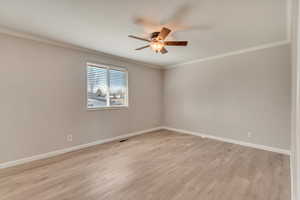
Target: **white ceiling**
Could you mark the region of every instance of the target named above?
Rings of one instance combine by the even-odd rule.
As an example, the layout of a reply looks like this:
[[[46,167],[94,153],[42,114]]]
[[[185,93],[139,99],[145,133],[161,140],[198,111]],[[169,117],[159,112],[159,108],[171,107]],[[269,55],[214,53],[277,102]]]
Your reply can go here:
[[[52,39],[119,56],[158,65],[170,65],[213,56],[265,44],[286,40],[288,23],[287,0],[167,0],[85,0],[0,0],[0,25],[21,31]],[[184,25],[196,27],[195,29],[177,32],[172,35],[176,40],[189,40],[189,47],[168,47],[169,53],[164,55],[156,54],[148,48],[142,51],[134,51],[135,48],[145,45],[144,41],[133,40],[126,36],[130,34],[142,36],[145,30],[132,22],[135,17],[146,17],[158,22],[168,21],[181,8],[186,8],[186,12],[181,18]],[[201,29],[197,29],[200,25]]]

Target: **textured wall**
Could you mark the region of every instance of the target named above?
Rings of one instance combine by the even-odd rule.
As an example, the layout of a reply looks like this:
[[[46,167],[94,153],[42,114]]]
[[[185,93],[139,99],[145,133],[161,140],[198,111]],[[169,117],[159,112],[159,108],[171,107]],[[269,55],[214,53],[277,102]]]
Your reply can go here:
[[[0,163],[48,152],[111,137],[156,127],[161,125],[162,109],[162,74],[161,70],[121,62],[103,57],[77,51],[4,35],[0,35],[0,90],[1,94],[0,103],[0,119],[1,123],[0,130]],[[87,111],[85,101],[86,90],[85,73],[86,61],[119,65],[129,68],[129,109],[94,111]],[[73,133],[73,143],[66,142],[66,136]]]
[[[209,61],[191,64],[181,67],[164,71],[164,124],[170,127],[203,133],[221,137],[286,149],[290,149],[290,122],[291,100],[291,68],[290,45],[276,47]],[[252,137],[248,139],[248,132],[252,132]]]

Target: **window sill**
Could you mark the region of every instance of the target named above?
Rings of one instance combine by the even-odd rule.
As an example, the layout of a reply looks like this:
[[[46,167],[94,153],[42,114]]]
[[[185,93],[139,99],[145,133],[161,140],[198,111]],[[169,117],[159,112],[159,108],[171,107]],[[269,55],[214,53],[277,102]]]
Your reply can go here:
[[[112,107],[108,107],[94,108],[87,108],[87,111],[97,111],[112,110],[120,110],[127,109],[130,107],[128,106],[114,106]]]

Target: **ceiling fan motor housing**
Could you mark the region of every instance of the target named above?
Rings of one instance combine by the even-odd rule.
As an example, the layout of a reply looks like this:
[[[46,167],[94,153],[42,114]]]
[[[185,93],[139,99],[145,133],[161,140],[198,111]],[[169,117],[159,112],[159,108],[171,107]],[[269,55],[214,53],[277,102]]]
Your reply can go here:
[[[151,39],[155,39],[159,36],[160,32],[155,32],[151,33]]]
[[[169,53],[165,47],[166,46],[187,46],[188,42],[186,41],[165,41],[165,40],[172,31],[170,29],[163,27],[160,32],[155,32],[151,33],[150,38],[150,39],[138,37],[133,35],[129,35],[129,37],[140,40],[144,41],[149,42],[149,44],[145,46],[135,49],[137,50],[141,50],[150,47],[157,53],[159,52],[163,54]]]

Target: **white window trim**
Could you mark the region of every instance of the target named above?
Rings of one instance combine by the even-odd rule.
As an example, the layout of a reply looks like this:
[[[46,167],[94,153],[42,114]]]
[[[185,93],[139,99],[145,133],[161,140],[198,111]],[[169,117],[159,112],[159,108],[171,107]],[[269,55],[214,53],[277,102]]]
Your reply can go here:
[[[88,111],[107,110],[126,109],[130,108],[129,107],[129,75],[128,70],[124,67],[108,64],[103,64],[92,62],[87,62],[85,68],[86,72],[85,76],[86,80],[86,89],[85,87],[86,93],[85,98],[86,104],[86,108]],[[88,75],[88,66],[92,66],[102,68],[106,68],[107,70],[107,84],[108,88],[107,90],[108,92],[107,97],[107,101],[108,105],[105,107],[93,108],[89,108],[88,105]],[[109,105],[110,103],[109,98],[110,94],[110,90],[109,86],[110,82],[109,75],[109,71],[110,69],[117,70],[125,72],[126,76],[126,92],[125,105],[119,105],[113,106]]]

